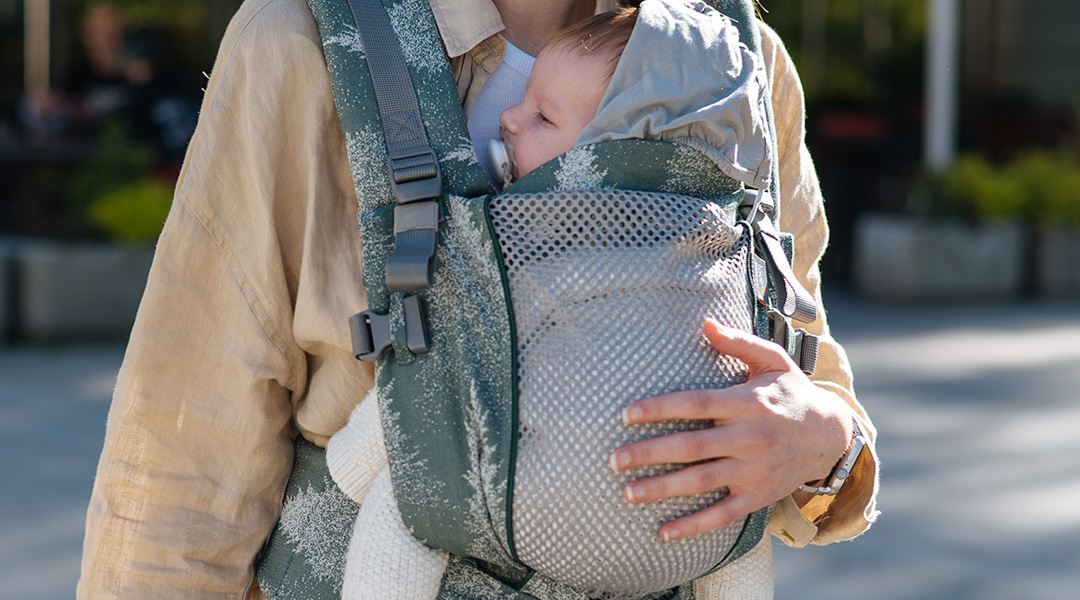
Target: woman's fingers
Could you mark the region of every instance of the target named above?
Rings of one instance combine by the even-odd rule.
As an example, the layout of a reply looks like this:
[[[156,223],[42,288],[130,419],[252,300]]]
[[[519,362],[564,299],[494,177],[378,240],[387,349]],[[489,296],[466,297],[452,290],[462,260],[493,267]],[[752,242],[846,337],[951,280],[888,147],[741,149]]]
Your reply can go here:
[[[779,345],[708,320],[704,329],[707,340],[719,352],[739,359],[748,366],[747,382],[724,389],[683,391],[641,400],[628,406],[623,416],[628,425],[674,420],[712,420],[711,428],[674,433],[629,444],[615,450],[610,458],[612,469],[623,470],[654,464],[691,464],[686,468],[626,484],[622,492],[630,502],[640,503],[727,487],[729,495],[714,505],[664,525],[660,534],[667,539],[679,539],[724,526],[787,495],[804,482],[817,480],[829,472],[850,436],[850,410],[840,398],[814,385]]]
[[[723,419],[732,412],[734,399],[722,390],[686,390],[640,400],[626,407],[623,411],[624,424],[631,425],[673,420],[710,420]]]
[[[722,420],[740,412],[749,405],[758,400],[753,393],[748,393],[746,384],[722,390],[687,390],[640,400],[626,407],[623,412],[623,419],[626,424],[638,424],[679,419],[698,420],[703,419]],[[704,329],[706,338],[718,352],[738,359],[748,365],[750,380],[772,372],[779,373],[797,369],[783,348],[774,343],[745,332],[724,326],[712,320],[707,320]]]
[[[769,371],[786,371],[793,366],[792,360],[780,345],[747,332],[725,326],[712,319],[707,319],[704,326],[705,336],[715,350],[722,354],[734,357],[747,364],[750,369],[751,376],[757,373]]]
[[[670,463],[683,464],[727,456],[732,446],[738,440],[733,440],[733,432],[714,427],[710,428],[674,433],[629,444],[613,452],[609,459],[610,465],[614,470],[623,470],[645,465],[666,464]]]
[[[750,494],[744,494],[732,493],[721,501],[707,508],[687,516],[668,522],[660,528],[660,537],[666,541],[673,541],[724,527],[741,518],[768,505],[770,501],[764,501]]]
[[[631,482],[625,485],[623,490],[624,496],[629,502],[636,503],[648,502],[666,498],[692,495],[730,486],[739,479],[737,471],[739,467],[734,459],[718,459],[709,462],[688,467],[662,475]]]

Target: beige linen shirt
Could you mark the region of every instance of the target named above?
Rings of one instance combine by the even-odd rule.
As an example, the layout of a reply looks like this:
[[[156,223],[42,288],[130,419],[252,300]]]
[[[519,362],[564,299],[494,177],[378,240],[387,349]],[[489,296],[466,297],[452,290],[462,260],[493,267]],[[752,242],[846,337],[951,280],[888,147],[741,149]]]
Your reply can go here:
[[[353,359],[347,318],[365,308],[356,199],[343,136],[339,129],[317,29],[304,0],[246,0],[226,33],[202,106],[199,126],[192,140],[119,377],[88,513],[78,598],[240,598],[259,594],[253,582],[253,559],[276,522],[291,464],[291,438],[298,433],[321,445],[346,422],[351,411],[373,385],[373,367]],[[778,129],[783,227],[796,235],[796,272],[811,291],[819,292],[818,261],[828,239],[822,199],[804,140],[802,91],[788,55],[770,30],[762,28]],[[875,517],[877,457],[867,452],[839,497],[815,499],[800,511],[789,498],[781,503],[771,529],[789,544],[826,543],[859,535]],[[502,24],[491,0],[430,0],[467,108],[503,54]],[[858,413],[864,431],[873,436],[871,424],[854,398],[847,358],[828,334],[823,314],[809,329],[824,335],[817,384],[843,397]]]

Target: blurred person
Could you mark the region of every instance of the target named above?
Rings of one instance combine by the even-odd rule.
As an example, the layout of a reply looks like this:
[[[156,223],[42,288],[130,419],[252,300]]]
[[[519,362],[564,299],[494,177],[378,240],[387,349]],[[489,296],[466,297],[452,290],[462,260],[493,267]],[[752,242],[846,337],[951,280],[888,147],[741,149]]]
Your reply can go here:
[[[124,24],[119,10],[110,2],[96,2],[89,5],[80,21],[80,41],[83,52],[78,55],[81,64],[75,69],[75,74],[57,88],[49,90],[39,95],[24,98],[20,112],[26,128],[35,136],[58,137],[90,133],[103,120],[122,111],[130,101],[131,93],[126,71],[126,58],[124,52]]]
[[[120,111],[128,105],[131,95],[128,74],[128,57],[125,52],[125,26],[119,9],[110,2],[95,2],[89,6],[83,18],[81,29],[85,66],[67,85],[66,92],[80,101],[86,118],[92,121],[99,121]]]
[[[124,120],[129,126],[134,137],[152,143],[164,161],[173,162],[181,159],[196,125],[198,110],[197,100],[191,91],[199,88],[173,64],[171,47],[164,32],[154,28],[146,28],[131,33],[126,38],[124,46],[124,73],[130,92],[130,100],[123,113]]]
[[[57,89],[40,96],[25,99],[23,113],[29,129],[60,137],[93,137],[105,123],[120,123],[126,134],[153,145],[157,155],[168,161],[179,162],[193,133],[197,116],[197,83],[181,74],[171,61],[172,52],[166,31],[151,27],[128,32],[117,5],[108,2],[94,2],[88,6],[81,21],[80,36],[83,51],[79,56],[81,63],[72,76]]]

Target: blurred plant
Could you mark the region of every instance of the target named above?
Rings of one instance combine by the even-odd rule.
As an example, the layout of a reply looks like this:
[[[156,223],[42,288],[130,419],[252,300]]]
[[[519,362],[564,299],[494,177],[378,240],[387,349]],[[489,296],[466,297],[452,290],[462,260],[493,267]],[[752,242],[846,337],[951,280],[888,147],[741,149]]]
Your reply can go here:
[[[156,152],[151,145],[134,139],[129,133],[125,125],[118,121],[111,121],[103,126],[96,142],[95,149],[79,167],[67,184],[67,196],[70,209],[78,211],[84,210],[90,201],[104,191],[124,185],[140,178],[148,172],[157,159]]]
[[[112,239],[134,242],[147,242],[155,240],[160,231],[171,202],[172,191],[169,185],[152,177],[151,171],[157,159],[156,153],[151,145],[133,139],[120,123],[109,123],[102,130],[96,150],[68,181],[66,192],[68,209],[74,214],[81,215],[90,224]]]
[[[988,221],[1010,220],[1022,215],[1025,203],[1024,191],[1021,183],[1010,170],[996,167],[980,155],[967,154],[957,159],[942,181],[945,199],[957,205],[963,213],[974,215],[978,219]]]
[[[909,198],[908,207],[913,213],[928,217],[960,217],[977,222],[991,222],[1017,220],[1041,227],[1061,226],[1080,229],[1080,163],[1070,151],[1029,150],[1004,165],[996,165],[979,154],[962,154],[945,174],[922,173],[919,177]]]
[[[108,4],[116,7],[122,17],[126,30],[154,30],[167,34],[174,52],[188,64],[199,67],[194,73],[204,68],[206,61],[213,61],[218,40],[214,39],[208,45],[207,34],[214,30],[212,25],[224,15],[225,21],[241,5],[241,0],[68,0],[67,8],[77,15],[82,15],[90,7],[96,4]],[[69,43],[76,44],[73,38]]]
[[[148,177],[133,184],[119,188],[101,195],[90,204],[88,216],[90,220],[104,231],[113,239],[134,243],[144,243],[156,241],[170,208],[173,194],[172,188],[163,182]]]
[[[137,28],[149,26],[170,26],[182,31],[198,27],[205,18],[209,7],[207,0],[72,0],[71,8],[81,13],[93,5],[106,4],[114,6],[120,13],[126,26]]]
[[[1080,229],[1080,163],[1074,155],[1065,151],[1054,152],[1044,150],[1025,153],[1009,166],[1013,176],[1023,188],[1026,218],[1043,227],[1054,226],[1062,226]]]
[[[800,2],[777,0],[758,0],[761,16],[782,38],[800,74],[808,105],[823,99],[882,104],[917,98],[922,87],[922,56],[926,18],[926,3],[907,0],[804,0]]]

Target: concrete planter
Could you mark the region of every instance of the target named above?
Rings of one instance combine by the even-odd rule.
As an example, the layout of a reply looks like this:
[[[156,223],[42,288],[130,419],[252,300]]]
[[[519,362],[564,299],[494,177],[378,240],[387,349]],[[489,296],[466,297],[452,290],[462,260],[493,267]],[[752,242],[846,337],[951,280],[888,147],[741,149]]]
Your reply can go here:
[[[974,226],[959,222],[932,220],[896,215],[869,214],[860,218],[856,228],[855,253],[855,272],[857,285],[861,294],[869,299],[898,302],[973,301],[1009,299],[1019,295],[1024,284],[1025,246],[1025,229],[1018,224],[1001,224]]]
[[[1036,235],[1034,265],[1036,290],[1040,295],[1054,297],[1080,297],[1080,231],[1059,227],[1039,231]]]
[[[67,243],[49,240],[20,240],[16,252],[17,302],[17,332],[26,338],[41,341],[88,339],[123,339],[129,334],[146,282],[153,256],[153,247],[128,247],[109,244]]]

